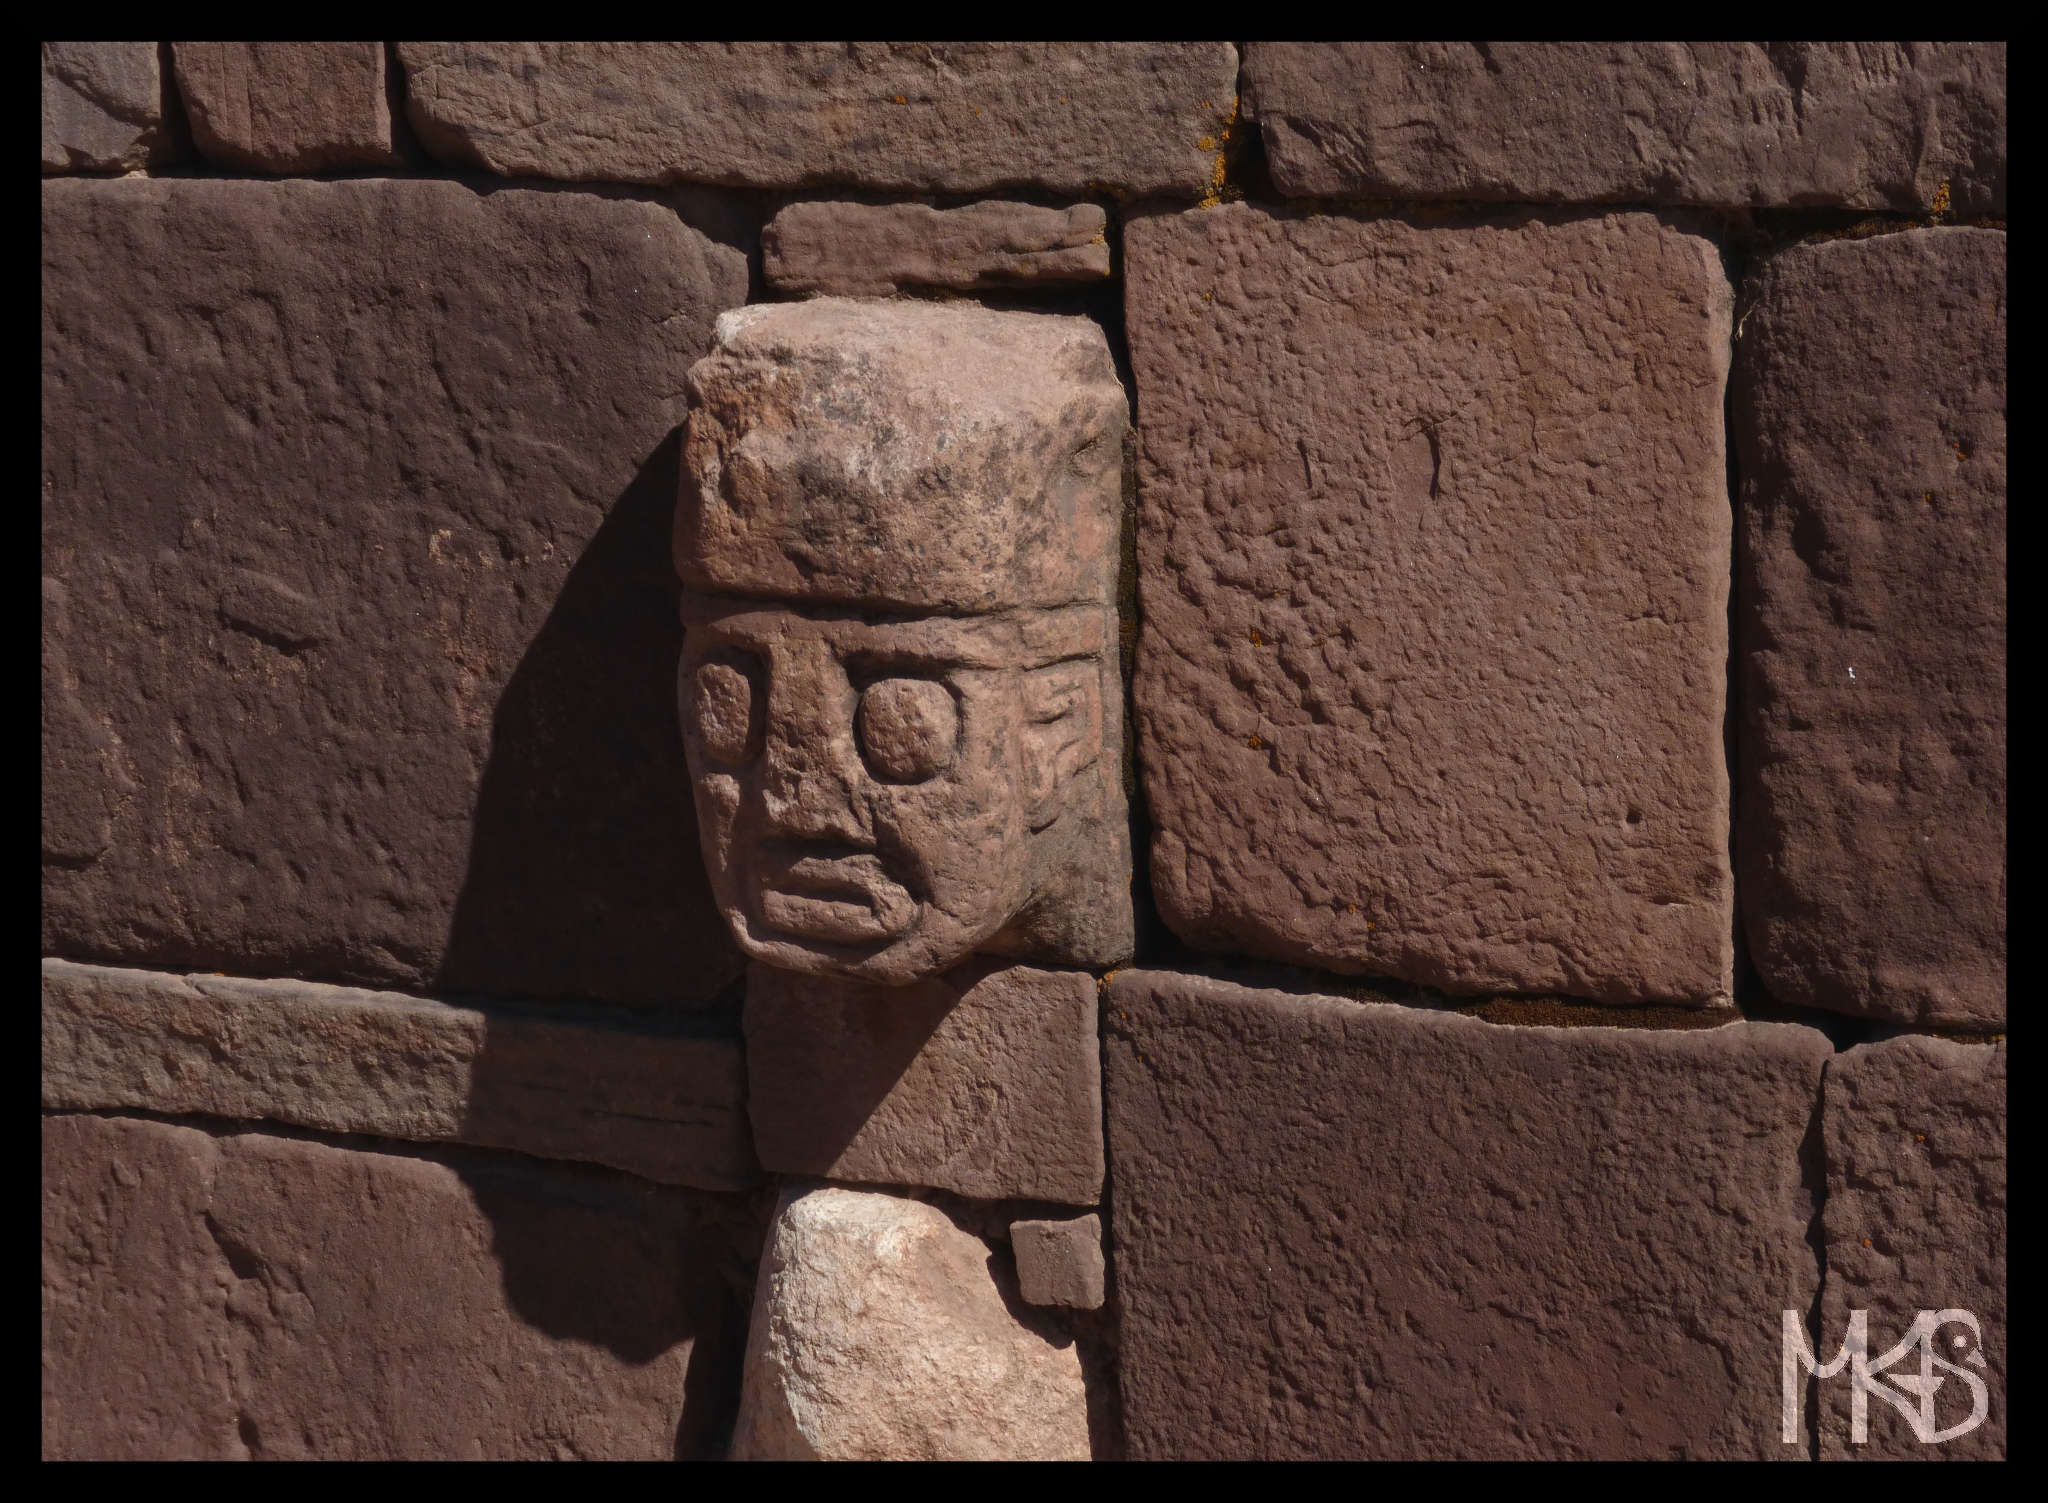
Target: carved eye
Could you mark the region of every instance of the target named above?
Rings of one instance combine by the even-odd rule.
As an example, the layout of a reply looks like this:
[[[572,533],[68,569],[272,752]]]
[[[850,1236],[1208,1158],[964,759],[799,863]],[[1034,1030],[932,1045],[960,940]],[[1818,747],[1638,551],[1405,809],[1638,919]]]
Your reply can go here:
[[[702,664],[696,671],[693,688],[693,712],[696,731],[703,750],[712,761],[728,766],[738,766],[752,759],[759,747],[755,731],[755,691],[753,679],[739,667],[729,662],[714,661]]]
[[[880,781],[902,784],[922,783],[952,763],[958,729],[958,712],[949,689],[935,680],[912,678],[884,678],[869,685],[863,693],[857,716],[857,733],[864,758]]]

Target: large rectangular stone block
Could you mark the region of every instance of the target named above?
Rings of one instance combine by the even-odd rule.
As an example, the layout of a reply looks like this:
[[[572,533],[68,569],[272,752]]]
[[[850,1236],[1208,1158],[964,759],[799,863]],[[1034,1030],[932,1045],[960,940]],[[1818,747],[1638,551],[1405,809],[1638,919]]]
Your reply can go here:
[[[963,193],[1029,186],[1071,195],[1110,190],[1193,198],[1209,191],[1236,96],[1237,50],[1224,42],[1000,43],[400,43],[411,119],[425,146],[447,159],[510,175],[630,182],[703,182],[780,190],[846,182],[882,191]]]
[[[46,1459],[660,1459],[715,1449],[737,1371],[743,1314],[719,1271],[735,1249],[709,1200],[596,1171],[488,1155],[411,1156],[259,1134],[221,1135],[154,1121],[61,1114],[43,1123],[43,1454]]]
[[[197,151],[211,163],[235,169],[278,174],[309,174],[401,165],[388,94],[384,42],[174,42],[174,70]]]
[[[706,347],[716,311],[745,298],[745,260],[653,203],[424,181],[46,180],[43,224],[44,952],[76,959],[519,996],[701,1003],[739,973],[705,889],[674,706],[680,643],[667,549],[685,371]]]
[[[1903,1361],[1874,1375],[1894,1399],[1868,1398],[1866,1442],[1853,1438],[1853,1371],[1820,1382],[1819,1453],[1827,1459],[2004,1459],[2007,1447],[2007,1286],[2006,1048],[1911,1036],[1852,1048],[1829,1063],[1823,1084],[1828,1193],[1823,1218],[1826,1266],[1816,1355],[1825,1363],[1837,1355],[1853,1311],[1865,1311],[1870,1358],[1876,1363],[1924,1321],[1933,1368],[1923,1369],[1920,1343],[1910,1345]],[[1981,1400],[1980,1422],[1942,1440],[1923,1440],[1904,1411],[1912,1409],[1929,1436],[1967,1425]],[[1928,1321],[1927,1315],[1962,1310],[1977,1324],[1974,1336],[1965,1320]],[[1929,1370],[1935,1382],[1918,1392],[1905,1392],[1897,1379],[1919,1379]]]
[[[1731,990],[1732,924],[1723,743],[1730,529],[1722,421],[1731,296],[1712,242],[1647,213],[1440,225],[1226,207],[1136,220],[1126,229],[1127,311],[1142,442],[1136,702],[1140,759],[1155,826],[1151,873],[1163,917],[1190,943],[1345,971],[1375,971],[1454,991],[1526,990],[1625,1002],[1715,1003]]]
[[[1737,608],[1741,700],[1737,848],[1745,929],[1762,980],[1782,1000],[1923,1026],[1997,1029],[2006,1011],[2006,249],[2004,232],[1953,228],[1797,245],[1771,258],[1748,286],[1731,415],[1742,481]]]
[[[671,1024],[642,1011],[598,1007],[456,1006],[425,998],[300,982],[149,972],[44,960],[42,974],[42,1098],[45,1109],[126,1109],[271,1121],[327,1131],[513,1149],[536,1156],[601,1163],[660,1182],[710,1189],[743,1189],[759,1180],[745,1114],[744,1067],[739,1040]]]
[[[1288,195],[1850,208],[2002,214],[2006,198],[2005,43],[1671,43],[1511,42],[1507,43],[1251,43],[1244,68],[1276,185]]]
[[[1817,1210],[1818,1164],[1801,1167],[1830,1045],[1811,1028],[1751,1023],[1682,1031],[1508,1027],[1449,1014],[1269,991],[1169,973],[1121,972],[1108,987],[1105,1048],[1124,1411],[1133,1458],[1805,1458],[1779,1440],[1781,1311],[1811,1309],[1820,1272],[1806,1236]]]

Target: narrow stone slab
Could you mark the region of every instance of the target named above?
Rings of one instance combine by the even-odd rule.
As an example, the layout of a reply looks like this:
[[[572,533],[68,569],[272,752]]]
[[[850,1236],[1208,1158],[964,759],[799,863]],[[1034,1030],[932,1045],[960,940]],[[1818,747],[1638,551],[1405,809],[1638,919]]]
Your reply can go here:
[[[964,290],[1022,287],[1104,279],[1111,275],[1105,213],[1099,205],[1083,204],[1061,209],[990,200],[945,210],[922,204],[872,204],[819,200],[788,205],[762,230],[765,276],[778,289],[815,294],[886,295],[906,287],[938,287]]]
[[[1076,196],[1105,189],[1191,198],[1208,192],[1235,97],[1236,51],[1230,43],[400,43],[411,119],[425,146],[446,159],[509,175],[628,182],[693,181],[782,190],[840,183],[893,192],[975,192],[1029,186]]]
[[[1440,1458],[1805,1457],[1779,1442],[1780,1311],[1811,1308],[1819,1273],[1807,1236],[1819,1188],[1801,1174],[1829,1042],[1811,1028],[1749,1023],[1686,1031],[1507,1027],[1449,1014],[1246,988],[1172,973],[1122,972],[1106,992],[1105,1041],[1124,1412],[1133,1458]]]
[[[44,929],[43,953],[112,964],[280,975],[426,991],[694,1006],[716,996],[740,971],[704,883],[673,697],[681,640],[667,558],[686,370],[707,346],[715,313],[745,298],[746,262],[653,203],[422,180],[285,181],[50,178],[43,199]]]
[[[869,986],[751,966],[745,1010],[750,1113],[759,1160],[770,1171],[876,1183],[934,1187],[985,1199],[1029,1198],[1092,1206],[1100,1197],[1104,1170],[1095,981],[1084,972],[1052,972],[976,959],[937,977],[900,987]]]
[[[2007,1444],[2007,1288],[2006,1047],[1904,1037],[1850,1049],[1829,1063],[1823,1085],[1828,1197],[1824,1213],[1826,1267],[1818,1357],[1829,1362],[1842,1344],[1851,1311],[1866,1311],[1870,1357],[1874,1362],[1908,1337],[1921,1312],[1967,1311],[1978,1323],[1974,1338],[1966,1322],[1928,1323],[1936,1383],[1926,1429],[1935,1435],[1969,1421],[1977,1396],[1971,1377],[1983,1385],[1984,1419],[1975,1427],[1942,1441],[1922,1441],[1901,1409],[1874,1396],[1868,1402],[1866,1444],[1853,1442],[1851,1373],[1820,1382],[1820,1454],[1827,1459],[2005,1459]],[[1921,1371],[1917,1345],[1900,1364],[1876,1375],[1882,1388]],[[1891,1391],[1918,1414],[1918,1395]]]
[[[707,1450],[733,1390],[716,1376],[738,1358],[738,1312],[719,1271],[732,1243],[709,1201],[596,1171],[483,1155],[409,1156],[257,1134],[219,1135],[161,1122],[64,1114],[43,1121],[43,1454],[46,1459],[666,1459]]]
[[[1106,1296],[1106,1274],[1100,1217],[1092,1214],[1064,1220],[1021,1220],[1011,1224],[1011,1238],[1022,1298],[1031,1304],[1089,1310],[1100,1308]]]
[[[1276,187],[1290,195],[1846,208],[2003,214],[2006,201],[2005,43],[1251,43],[1244,70]]]
[[[1733,386],[1732,420],[1742,480],[1737,608],[1742,782],[1736,842],[1745,928],[1760,976],[1781,1000],[1928,1027],[1999,1028],[2006,1015],[2006,246],[2003,232],[1956,228],[1796,246],[1773,257],[1744,293],[1744,331]]]
[[[513,1149],[540,1157],[601,1163],[660,1182],[709,1189],[742,1189],[758,1180],[745,1118],[743,1064],[738,1039],[696,1036],[642,1013],[590,1007],[564,1017],[558,1009],[453,1005],[416,997],[291,981],[175,975],[43,961],[43,1103],[46,1109],[131,1109],[271,1121],[320,1130]]]
[[[1126,229],[1127,314],[1142,437],[1136,702],[1140,759],[1155,827],[1151,874],[1163,918],[1189,943],[1339,970],[1385,973],[1454,992],[1524,990],[1624,1002],[1718,1003],[1731,990],[1732,926],[1723,741],[1730,530],[1722,422],[1731,297],[1713,243],[1646,214],[1426,227],[1397,220],[1278,216],[1245,204],[1135,220]]]
[[[831,1187],[794,1186],[782,1195],[760,1267],[732,1460],[1088,1460],[1091,1450],[1081,1356],[1072,1340],[1053,1340],[1013,1315],[988,1246],[933,1206],[904,1198]]]
[[[386,85],[386,50],[383,42],[177,42],[173,44],[175,74],[197,151],[210,162],[249,171],[283,174],[316,173],[400,165]]]
[[[121,172],[161,164],[174,156],[174,143],[165,122],[158,42],[53,42],[42,42],[42,169],[45,174],[82,171]]]

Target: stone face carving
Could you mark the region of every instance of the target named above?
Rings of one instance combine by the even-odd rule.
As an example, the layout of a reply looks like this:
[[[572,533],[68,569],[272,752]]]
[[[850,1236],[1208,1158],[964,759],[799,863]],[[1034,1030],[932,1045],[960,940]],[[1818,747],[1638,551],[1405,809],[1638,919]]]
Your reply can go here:
[[[1110,965],[1130,952],[1131,916],[1113,589],[1127,405],[1101,330],[1085,318],[988,311],[978,306],[827,299],[745,307],[720,316],[714,352],[691,370],[684,484],[674,537],[687,635],[678,694],[707,867],[716,899],[737,942],[752,959],[791,970],[901,986],[978,952],[1083,965]]]

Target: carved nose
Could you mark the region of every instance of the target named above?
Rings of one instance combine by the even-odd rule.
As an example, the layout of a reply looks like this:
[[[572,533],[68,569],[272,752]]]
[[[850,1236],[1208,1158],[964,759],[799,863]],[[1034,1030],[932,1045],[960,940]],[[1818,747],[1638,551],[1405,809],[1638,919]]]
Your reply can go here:
[[[860,792],[863,775],[853,737],[853,691],[836,660],[824,644],[804,644],[806,649],[778,655],[771,667],[762,785],[765,816],[772,832],[786,837],[871,846],[874,839]]]

